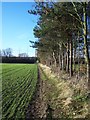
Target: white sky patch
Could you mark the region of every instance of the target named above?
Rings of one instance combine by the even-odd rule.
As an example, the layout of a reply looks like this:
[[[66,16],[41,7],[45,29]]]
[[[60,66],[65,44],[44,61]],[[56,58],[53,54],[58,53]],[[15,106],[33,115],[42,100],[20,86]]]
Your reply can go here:
[[[22,53],[26,53],[29,57],[34,57],[35,55],[35,51],[32,51],[33,47],[32,49],[29,47],[25,48],[26,49],[22,48],[15,49],[17,48],[13,49],[12,54],[13,52],[13,55],[18,57],[18,55]]]
[[[23,33],[19,35],[18,34],[17,39],[24,40],[29,40],[30,38],[30,34],[24,33]]]

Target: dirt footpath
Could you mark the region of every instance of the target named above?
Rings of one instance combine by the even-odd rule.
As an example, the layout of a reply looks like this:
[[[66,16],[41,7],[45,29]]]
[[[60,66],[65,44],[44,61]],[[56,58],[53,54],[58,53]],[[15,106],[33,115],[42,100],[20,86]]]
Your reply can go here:
[[[35,93],[32,99],[32,100],[29,105],[26,112],[26,120],[29,119],[29,120],[32,119],[46,118],[46,114],[47,104],[45,98],[45,84],[43,80],[41,80],[40,73],[40,69],[38,69],[38,81],[36,87]]]

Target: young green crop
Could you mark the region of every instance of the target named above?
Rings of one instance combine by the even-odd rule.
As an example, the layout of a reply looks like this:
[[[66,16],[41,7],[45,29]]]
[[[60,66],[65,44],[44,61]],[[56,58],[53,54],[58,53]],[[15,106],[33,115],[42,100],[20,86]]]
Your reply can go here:
[[[16,118],[14,119],[21,118],[25,118],[25,111],[27,107],[31,100],[31,98],[35,90],[36,85],[37,81],[37,73],[38,73],[37,69],[37,65],[35,64],[3,64],[2,67],[2,72],[3,70],[2,77],[2,117],[7,119],[12,118]]]

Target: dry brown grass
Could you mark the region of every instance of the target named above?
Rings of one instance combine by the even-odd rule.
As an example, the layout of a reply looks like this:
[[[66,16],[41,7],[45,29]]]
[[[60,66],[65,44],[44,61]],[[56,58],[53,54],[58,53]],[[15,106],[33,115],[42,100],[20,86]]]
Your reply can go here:
[[[53,117],[56,118],[64,117],[77,118],[86,118],[84,117],[89,116],[88,107],[88,101],[89,101],[87,97],[87,83],[86,78],[85,76],[81,76],[78,80],[76,76],[76,75],[71,78],[70,78],[68,74],[61,72],[60,75],[60,77],[58,74],[52,73],[50,68],[41,64],[40,65],[40,66],[44,72],[47,77],[46,79],[47,91],[46,89],[47,95],[47,99],[49,100],[47,100],[50,105],[54,111],[53,112]]]

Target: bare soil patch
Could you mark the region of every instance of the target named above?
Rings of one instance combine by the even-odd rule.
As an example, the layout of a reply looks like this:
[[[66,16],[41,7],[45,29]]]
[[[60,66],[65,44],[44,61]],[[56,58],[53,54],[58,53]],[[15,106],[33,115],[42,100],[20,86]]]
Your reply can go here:
[[[45,84],[43,80],[41,80],[40,73],[40,69],[38,69],[38,79],[35,92],[29,105],[26,111],[26,119],[33,119],[46,118],[46,112],[47,106],[45,98]]]

